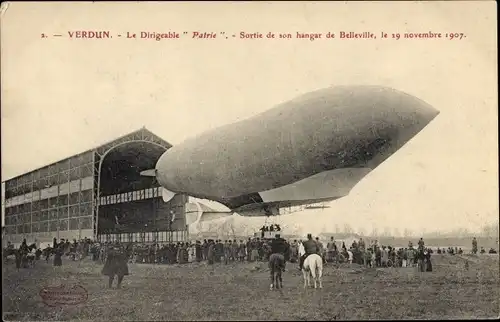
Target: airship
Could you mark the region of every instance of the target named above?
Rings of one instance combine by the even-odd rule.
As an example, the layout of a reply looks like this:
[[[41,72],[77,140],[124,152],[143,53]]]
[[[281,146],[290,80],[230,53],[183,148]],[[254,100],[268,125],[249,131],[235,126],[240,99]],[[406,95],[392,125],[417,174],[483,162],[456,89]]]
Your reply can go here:
[[[168,203],[177,193],[214,203],[220,207],[204,206],[199,212],[198,223],[236,214],[243,216],[267,216],[278,215],[280,208],[331,201],[347,196],[354,186],[397,151],[429,124],[440,113],[434,107],[411,95],[388,87],[387,86],[338,86],[326,88],[304,94],[250,118],[214,129],[188,139],[166,151],[159,159],[154,169],[143,171],[142,175],[155,176],[162,189],[163,200]]]

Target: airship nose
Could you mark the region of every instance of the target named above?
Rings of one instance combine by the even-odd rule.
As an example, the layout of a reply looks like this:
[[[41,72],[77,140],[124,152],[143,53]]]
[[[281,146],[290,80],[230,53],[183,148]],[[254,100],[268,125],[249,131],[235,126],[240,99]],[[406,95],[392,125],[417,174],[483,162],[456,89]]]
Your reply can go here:
[[[433,107],[429,105],[425,105],[427,106],[422,106],[418,109],[416,110],[417,116],[418,120],[419,119],[421,124],[425,124],[426,125],[430,123],[433,119],[439,115],[440,111]]]
[[[405,100],[402,104],[395,105],[394,113],[395,111],[396,119],[389,117],[396,127],[392,128],[396,132],[388,131],[393,133],[388,135],[392,136],[394,152],[404,145],[421,131],[434,119],[439,115],[440,111],[428,104],[416,98],[412,97],[412,99]]]
[[[166,175],[164,169],[165,171],[166,165],[166,158],[167,152],[166,152],[162,154],[158,160],[155,167],[156,171],[156,176],[157,180],[160,185],[165,186],[167,183],[167,179],[165,175]]]
[[[415,105],[410,108],[412,114],[409,118],[410,123],[411,122],[410,126],[413,130],[412,136],[415,135],[428,125],[431,121],[439,115],[439,110],[428,104],[421,102],[422,104]]]

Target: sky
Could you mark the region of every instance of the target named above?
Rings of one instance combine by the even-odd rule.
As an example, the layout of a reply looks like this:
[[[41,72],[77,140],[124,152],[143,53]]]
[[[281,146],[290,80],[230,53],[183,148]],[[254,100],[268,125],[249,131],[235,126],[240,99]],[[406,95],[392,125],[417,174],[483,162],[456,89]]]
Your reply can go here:
[[[347,197],[331,203],[328,209],[280,216],[279,221],[288,225],[297,225],[307,231],[317,231],[347,224],[364,231],[411,228],[415,231],[448,230],[463,226],[475,231],[486,223],[498,220],[497,65],[496,11],[494,2],[402,3],[294,3],[46,3],[13,3],[2,11],[1,31],[2,87],[1,123],[2,181],[99,145],[144,126],[174,145],[205,131],[253,116],[306,92],[335,85],[362,84],[389,86],[416,96],[434,106],[441,113],[423,131],[360,182]],[[68,39],[67,32],[75,30],[110,30],[113,34],[130,32],[211,31],[237,35],[241,32],[307,32],[372,31],[379,39],[321,39],[312,41],[303,39],[274,40],[264,39],[175,39],[161,41],[117,38],[103,40]],[[419,32],[458,32],[467,35],[462,39],[380,39],[381,31],[392,33]],[[41,39],[40,33],[60,33],[65,37]]]

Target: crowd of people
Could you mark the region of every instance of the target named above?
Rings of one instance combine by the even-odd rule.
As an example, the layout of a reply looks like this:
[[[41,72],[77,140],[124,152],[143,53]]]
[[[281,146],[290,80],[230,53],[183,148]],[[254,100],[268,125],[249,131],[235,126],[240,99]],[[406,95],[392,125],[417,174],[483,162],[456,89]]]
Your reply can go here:
[[[4,250],[4,256],[11,254],[15,255],[17,268],[30,267],[37,260],[44,258],[47,263],[53,255],[53,266],[61,266],[63,257],[75,261],[90,257],[92,261],[103,264],[102,274],[109,277],[109,286],[111,288],[116,275],[118,288],[128,273],[128,263],[175,264],[181,264],[206,261],[210,265],[218,263],[226,264],[237,262],[269,261],[271,255],[276,256],[276,249],[280,249],[279,256],[283,255],[283,267],[286,262],[299,263],[298,268],[301,269],[302,263],[309,254],[314,253],[319,254],[325,263],[354,263],[368,267],[417,267],[422,271],[432,271],[431,257],[433,250],[425,246],[424,239],[420,239],[415,248],[410,240],[408,247],[398,248],[386,245],[379,245],[377,239],[367,243],[361,238],[352,242],[348,249],[343,241],[340,248],[332,236],[326,247],[317,236],[314,240],[309,233],[305,241],[299,240],[288,241],[281,238],[276,233],[275,238],[248,238],[248,240],[234,240],[209,239],[204,241],[168,243],[160,245],[159,243],[145,244],[121,243],[117,241],[100,243],[87,238],[79,241],[72,241],[61,239],[58,243],[55,237],[53,243],[48,245],[43,249],[34,244],[28,245],[25,239],[17,250],[10,242]],[[447,249],[437,248],[437,254],[463,254],[463,250],[459,248],[448,247]],[[472,242],[472,253],[477,254],[477,242],[475,237]],[[480,254],[487,253],[482,246]],[[489,254],[496,254],[495,250],[491,249]]]
[[[472,254],[477,254],[478,250],[477,238],[476,240],[475,236],[472,241]],[[455,246],[455,250],[454,252],[452,247],[449,247],[447,252],[450,254],[457,253],[458,253],[460,254],[464,252],[460,249],[457,249]],[[488,252],[490,254],[497,254],[497,252],[494,248],[490,248]],[[483,248],[485,247],[481,247],[480,253],[483,254],[487,253],[485,252],[487,251]],[[443,248],[443,251],[441,252],[445,253]]]
[[[181,264],[206,261],[210,264],[219,263],[268,261],[272,252],[271,245],[271,239],[261,238],[249,238],[245,240],[230,240],[212,239],[190,242],[139,244],[127,243],[121,244],[126,254],[126,260],[131,263],[170,264]],[[339,248],[333,236],[325,246],[317,236],[314,240],[316,252],[323,258],[324,263],[354,263],[370,267],[409,267],[417,265],[419,259],[429,263],[433,250],[426,247],[422,238],[418,242],[416,248],[410,240],[408,247],[398,248],[388,245],[379,245],[378,240],[373,240],[367,245],[362,238],[354,241],[347,247],[343,241]],[[16,252],[16,262],[18,266],[27,266],[28,258],[34,257],[37,261],[42,256],[48,263],[50,256],[54,257],[54,266],[62,266],[62,257],[66,256],[69,260],[78,260],[88,257],[97,262],[105,263],[111,248],[115,247],[116,242],[109,242],[99,243],[86,238],[79,241],[71,241],[62,239],[58,242],[54,237],[53,243],[48,245],[44,249],[38,248],[34,244],[28,246],[25,239]],[[286,249],[285,260],[294,263],[299,261],[299,247],[303,244],[302,240],[285,241]],[[446,249],[437,248],[437,254],[463,254],[463,249],[456,247],[450,247]],[[472,247],[472,253],[477,253],[477,241],[473,238]],[[13,245],[9,243],[7,247],[7,253],[13,249]],[[481,246],[480,254],[487,253]],[[490,249],[489,254],[496,253],[495,249]],[[279,231],[279,227],[272,226],[273,230]]]

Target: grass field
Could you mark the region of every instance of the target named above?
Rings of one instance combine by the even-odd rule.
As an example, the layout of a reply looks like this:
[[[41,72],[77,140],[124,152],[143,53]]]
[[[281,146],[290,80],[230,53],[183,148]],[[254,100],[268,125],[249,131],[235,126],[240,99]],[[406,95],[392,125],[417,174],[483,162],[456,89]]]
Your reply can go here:
[[[108,321],[127,320],[302,320],[365,319],[416,319],[491,318],[499,316],[499,268],[498,255],[465,256],[435,255],[433,259],[434,272],[419,273],[412,269],[364,269],[354,266],[324,267],[324,288],[303,290],[302,277],[296,269],[296,264],[289,264],[284,275],[284,288],[282,292],[269,290],[268,272],[264,263],[251,263],[224,265],[189,264],[180,266],[139,264],[129,264],[130,276],[125,277],[122,289],[106,289],[106,278],[100,274],[101,266],[90,261],[74,262],[63,260],[63,266],[57,268],[38,260],[36,268],[17,271],[13,262],[3,265],[3,304],[4,320],[104,320]],[[42,287],[60,284],[71,285],[79,284],[86,288],[89,294],[87,302],[76,306],[54,308],[44,305],[38,293]],[[465,258],[469,258],[469,271],[464,266]]]

